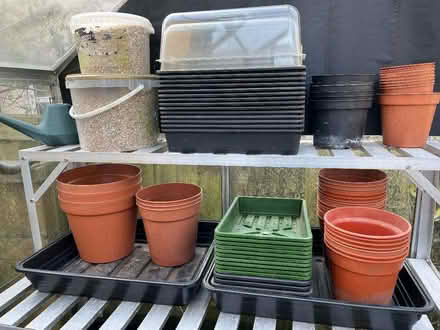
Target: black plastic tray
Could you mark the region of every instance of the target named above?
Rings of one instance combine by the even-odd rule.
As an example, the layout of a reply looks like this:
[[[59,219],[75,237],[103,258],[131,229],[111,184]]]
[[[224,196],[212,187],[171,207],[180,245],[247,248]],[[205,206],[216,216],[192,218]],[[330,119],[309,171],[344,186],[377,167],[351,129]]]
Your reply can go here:
[[[167,131],[166,135],[169,151],[173,152],[192,153],[234,153],[257,154],[298,154],[301,133],[293,132],[286,132],[280,133],[278,129],[271,133],[261,132],[246,132],[234,133],[230,130],[226,130],[214,133],[214,129],[206,133],[196,133],[191,129],[194,132],[175,132]]]
[[[261,110],[252,111],[248,110],[241,111],[237,110],[223,110],[217,111],[213,110],[207,111],[200,110],[192,111],[176,110],[178,111],[161,111],[161,116],[165,115],[176,116],[180,116],[180,117],[189,115],[210,117],[211,115],[216,116],[227,116],[227,117],[239,115],[250,116],[274,116],[278,115],[282,116],[286,115],[299,116],[304,116],[304,109],[297,109],[295,110],[271,110],[267,111]]]
[[[204,79],[241,78],[247,79],[250,78],[256,78],[281,77],[305,77],[307,72],[303,71],[290,71],[270,72],[266,72],[242,73],[218,73],[210,72],[203,74],[192,74],[191,72],[187,71],[179,75],[177,74],[160,74],[160,79],[163,80],[186,79]]]
[[[70,295],[122,300],[172,305],[181,305],[188,304],[200,287],[203,276],[213,256],[213,241],[216,222],[199,222],[199,228],[196,255],[192,261],[180,267],[161,267],[152,263],[146,253],[148,245],[142,221],[138,221],[136,236],[136,247],[131,255],[118,261],[105,264],[90,264],[80,259],[71,233],[61,238],[17,264],[16,270],[25,273],[26,277],[31,281],[34,288],[43,292],[58,293]]]
[[[185,103],[214,102],[253,102],[276,101],[280,102],[289,101],[296,101],[305,99],[305,94],[301,95],[274,97],[259,96],[249,97],[231,97],[223,96],[216,98],[201,98],[197,97],[193,98],[177,98],[167,99],[159,98],[159,102],[162,104],[177,102]]]
[[[208,98],[231,97],[249,98],[260,97],[297,96],[305,96],[305,90],[301,90],[299,91],[290,91],[278,92],[274,91],[266,92],[254,92],[250,93],[246,92],[223,92],[217,93],[214,91],[211,93],[159,93],[158,95],[160,100],[163,99],[163,100],[171,98],[185,98],[189,99],[196,98],[203,99]]]
[[[281,72],[305,72],[306,68],[305,66],[293,66],[291,67],[282,67],[260,68],[238,69],[222,69],[214,70],[210,69],[204,70],[184,70],[164,71],[160,70],[155,73],[161,76],[164,75],[175,75],[198,74],[211,74],[230,73],[234,74],[239,73],[258,73]]]
[[[173,79],[166,79],[160,78],[160,85],[164,84],[168,84],[199,83],[203,84],[208,83],[229,83],[238,82],[242,83],[255,82],[281,82],[285,81],[292,82],[301,82],[304,84],[306,80],[306,76],[276,77],[271,77],[260,76],[256,77],[239,77],[241,78],[233,77],[214,78],[204,79],[203,77],[197,78],[181,78],[181,77]]]
[[[247,106],[223,106],[209,107],[205,106],[189,107],[160,107],[160,114],[163,111],[202,111],[206,112],[215,111],[260,111],[276,110],[280,111],[283,110],[287,110],[291,111],[294,110],[298,110],[304,112],[305,106],[304,104],[300,105],[287,105],[267,106],[263,106],[259,105]]]
[[[277,115],[279,114],[271,115],[261,115],[252,111],[250,114],[237,114],[233,113],[229,115],[210,115],[210,113],[205,114],[201,115],[194,115],[183,113],[185,114],[176,113],[172,115],[165,114],[161,115],[161,121],[170,120],[194,121],[195,120],[219,120],[223,122],[225,120],[244,120],[248,119],[255,120],[283,120],[304,119],[304,113],[290,114],[285,114]]]
[[[305,93],[306,88],[305,86],[297,87],[255,87],[247,86],[244,88],[209,88],[211,89],[203,88],[185,88],[179,89],[166,87],[162,87],[158,90],[159,95],[173,93],[171,94],[180,93],[210,93],[208,94],[217,93],[239,93],[260,92],[264,92],[268,93],[271,91],[277,92],[290,91],[304,91]]]
[[[417,276],[406,262],[400,273],[394,295],[392,305],[388,306],[359,304],[346,302],[333,299],[330,282],[330,276],[324,258],[319,258],[322,254],[322,232],[318,229],[313,229],[314,244],[313,249],[314,258],[313,279],[313,291],[311,297],[299,297],[277,291],[267,292],[259,292],[244,290],[239,287],[232,289],[217,288],[212,285],[212,281],[215,262],[213,258],[210,269],[204,278],[203,285],[210,290],[219,310],[223,312],[238,314],[250,314],[268,318],[287,319],[311,323],[335,325],[345,327],[396,330],[411,329],[412,325],[423,315],[433,310],[434,306],[432,299],[421,284]]]

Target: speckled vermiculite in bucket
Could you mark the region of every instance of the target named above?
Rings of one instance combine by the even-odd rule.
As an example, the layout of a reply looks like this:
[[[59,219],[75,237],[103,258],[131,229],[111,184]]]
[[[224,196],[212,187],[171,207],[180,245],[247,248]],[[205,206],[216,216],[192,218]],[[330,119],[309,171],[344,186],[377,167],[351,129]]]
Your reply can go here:
[[[83,119],[76,119],[81,148],[88,151],[131,151],[146,147],[155,145],[159,134],[157,118],[157,110],[156,89],[146,86],[143,90],[110,110],[92,117]],[[109,86],[105,87],[73,88],[72,85],[76,78],[86,84],[91,81],[80,77],[83,75],[73,75],[67,78],[67,86],[71,90],[74,112],[76,114],[85,114],[111,103],[130,92],[137,86],[132,85],[131,88],[125,87],[111,87],[112,80],[107,80]]]

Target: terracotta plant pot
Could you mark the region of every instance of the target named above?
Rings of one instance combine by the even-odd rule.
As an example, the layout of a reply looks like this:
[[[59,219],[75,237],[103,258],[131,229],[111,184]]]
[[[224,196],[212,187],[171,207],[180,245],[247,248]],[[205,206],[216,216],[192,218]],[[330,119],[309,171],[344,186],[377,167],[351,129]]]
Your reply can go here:
[[[438,102],[440,98],[439,93],[418,93],[416,94],[383,94],[379,96],[379,102],[381,106],[382,129],[384,144],[397,147],[423,147],[427,141]]]
[[[369,170],[347,169],[322,169],[319,173],[319,179],[326,183],[340,185],[345,185],[349,184],[354,187],[358,186],[363,188],[366,187],[375,187],[379,185],[386,184],[387,180],[387,176],[385,172],[378,170]]]
[[[413,71],[403,72],[388,72],[380,73],[380,81],[390,80],[397,79],[405,80],[405,79],[409,81],[419,79],[426,79],[430,80],[435,78],[435,70],[411,70]]]
[[[327,246],[326,249],[327,256],[329,260],[332,276],[333,292],[336,298],[348,301],[369,304],[381,304],[386,305],[390,304],[396,283],[398,274],[403,265],[405,258],[384,262],[359,260],[340,253]]]
[[[331,199],[343,201],[347,200],[348,201],[371,202],[376,202],[386,200],[387,197],[386,193],[382,192],[379,194],[371,194],[364,196],[354,196],[349,192],[344,193],[344,191],[337,191],[337,193],[334,192],[337,190],[328,190],[326,191],[321,185],[318,190],[319,195],[327,197]]]
[[[411,226],[403,217],[388,211],[371,208],[361,207],[342,207],[327,212],[324,217],[325,225],[342,235],[344,234],[353,239],[366,240],[371,240],[379,242],[394,242],[406,240],[411,231]]]
[[[380,82],[380,84],[397,83],[406,83],[404,82],[413,83],[419,83],[435,81],[435,75],[434,70],[432,73],[413,75],[406,75],[390,77],[389,76],[381,77]]]
[[[81,259],[91,263],[106,263],[120,259],[131,253],[134,244],[137,212],[135,201],[135,194],[139,187],[139,182],[141,171],[137,167],[128,165],[92,165],[74,169],[61,174],[57,180],[57,188],[59,192],[60,207],[66,213]]]
[[[435,68],[435,62],[428,62],[426,63],[410,64],[406,65],[392,66],[384,67],[380,68],[380,73],[389,72],[409,71],[416,70],[434,70]]]
[[[190,184],[176,183],[174,184],[167,184],[150,186],[139,191],[136,196],[137,203],[143,220],[149,243],[150,252],[153,262],[161,266],[176,266],[184,264],[188,262],[193,258],[195,250],[197,235],[197,228],[202,192],[200,187]],[[146,204],[151,204],[151,206],[146,206]]]
[[[387,94],[394,93],[428,93],[433,91],[433,87],[432,85],[428,85],[412,86],[406,85],[408,86],[394,87],[380,88],[380,92],[383,93]]]

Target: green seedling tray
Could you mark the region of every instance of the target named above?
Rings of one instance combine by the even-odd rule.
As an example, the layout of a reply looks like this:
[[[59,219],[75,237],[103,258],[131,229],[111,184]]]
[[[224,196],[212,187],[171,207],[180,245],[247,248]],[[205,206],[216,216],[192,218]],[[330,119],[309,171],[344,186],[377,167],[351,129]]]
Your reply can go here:
[[[300,267],[298,268],[312,267],[312,259],[303,261],[289,260],[285,260],[273,259],[267,258],[267,260],[250,259],[251,258],[245,259],[233,256],[229,256],[219,255],[217,252],[215,255],[216,260],[220,263],[227,263],[227,262],[244,264],[250,265],[254,265],[254,264],[258,265],[260,264],[277,266]]]
[[[291,273],[290,275],[286,275],[286,274],[280,272],[274,273],[261,272],[251,271],[241,271],[226,269],[221,268],[216,266],[216,270],[218,273],[234,275],[247,276],[253,276],[269,278],[278,279],[282,279],[298,281],[307,281],[311,280],[312,276],[311,271],[310,274],[304,275],[295,275]]]
[[[267,240],[283,242],[298,242],[311,243],[313,239],[305,201],[300,199],[265,197],[253,197],[239,196],[234,199],[232,204],[216,229],[215,232],[216,237],[261,240]]]
[[[244,248],[256,248],[270,250],[276,249],[281,250],[288,250],[293,252],[298,251],[303,251],[312,250],[312,245],[306,246],[293,246],[287,245],[269,244],[261,243],[243,242],[245,243],[229,242],[225,241],[216,239],[216,245],[219,246],[227,247]]]
[[[294,265],[277,265],[261,263],[260,264],[250,263],[244,263],[240,261],[235,261],[229,260],[225,261],[220,259],[216,257],[216,263],[220,266],[230,268],[228,267],[246,268],[258,270],[269,269],[278,270],[282,270],[300,272],[306,272],[311,270],[312,266],[310,265],[292,264]]]
[[[257,260],[261,260],[291,262],[299,261],[304,262],[308,262],[312,257],[312,253],[304,255],[304,254],[287,254],[280,255],[268,254],[256,252],[252,252],[232,250],[225,250],[216,248],[216,255],[222,256],[230,258],[253,259],[255,256]]]
[[[268,262],[290,263],[295,263],[302,264],[302,265],[310,263],[310,261],[311,257],[301,259],[299,258],[278,258],[263,256],[252,256],[236,254],[225,254],[217,252],[216,251],[216,256],[220,258],[231,259],[239,259],[245,261],[249,261],[247,260],[251,259],[255,262],[263,262],[270,261]]]
[[[312,248],[304,249],[302,250],[286,248],[286,249],[261,248],[255,247],[239,246],[235,246],[230,245],[226,246],[215,244],[215,248],[220,250],[225,253],[229,252],[236,253],[246,252],[255,253],[264,253],[268,255],[282,255],[286,257],[291,256],[312,256]]]
[[[230,238],[226,236],[219,235],[215,235],[215,240],[221,242],[225,244],[246,244],[263,245],[274,246],[291,247],[295,247],[299,248],[304,247],[308,247],[313,245],[313,241],[307,242],[299,242],[291,241],[293,242],[282,241],[278,241],[262,239],[242,238],[244,239],[236,238]]]

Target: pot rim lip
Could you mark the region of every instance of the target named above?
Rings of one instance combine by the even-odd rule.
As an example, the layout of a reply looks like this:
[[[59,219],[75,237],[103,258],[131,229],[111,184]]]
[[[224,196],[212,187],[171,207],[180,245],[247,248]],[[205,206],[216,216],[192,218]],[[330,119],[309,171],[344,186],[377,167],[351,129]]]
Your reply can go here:
[[[94,202],[73,201],[71,201],[61,198],[58,195],[58,200],[63,203],[77,204],[80,205],[89,205],[104,204],[108,204],[115,203],[127,200],[128,199],[135,197],[130,194],[128,195],[120,198],[107,200]],[[134,205],[135,207],[135,202]]]
[[[70,195],[87,197],[88,196],[98,196],[110,194],[117,194],[128,190],[135,189],[137,185],[138,186],[138,190],[141,185],[141,179],[139,179],[139,182],[127,185],[123,189],[110,191],[98,192],[85,192],[87,193],[82,192],[78,192],[64,191],[62,189],[58,190],[57,188],[57,194],[63,194]]]
[[[194,205],[202,202],[202,198],[201,196],[191,201],[180,204],[160,205],[146,205],[137,199],[136,200],[136,206],[144,208],[150,210],[159,211],[163,210],[178,209],[183,208]]]
[[[411,68],[415,67],[418,68],[422,66],[426,66],[435,68],[436,63],[434,62],[424,62],[422,63],[407,64],[392,66],[388,66],[382,67],[378,70],[383,71],[381,70],[386,71],[396,69],[402,69]]]
[[[91,166],[98,167],[102,166],[115,165],[111,163],[106,163],[104,164],[97,164],[89,165],[82,167],[72,169],[62,173],[58,176],[56,180],[57,188],[59,186],[63,187],[64,186],[78,190],[82,187],[87,190],[88,189],[103,187],[110,187],[118,185],[123,184],[125,180],[130,180],[136,177],[141,175],[142,171],[139,167],[129,164],[116,164],[119,166],[123,166],[132,168],[137,170],[137,174],[128,176],[126,175],[120,175],[125,177],[120,180],[108,183],[95,184],[89,185],[81,185],[68,183],[60,181],[60,177],[66,174],[85,167]],[[97,173],[92,175],[84,176],[83,177],[99,176],[106,175],[115,175],[117,174],[107,173],[103,174],[101,173]]]
[[[175,184],[184,185],[190,185],[199,189],[199,192],[193,196],[182,199],[169,201],[151,201],[147,200],[150,203],[160,205],[166,205],[171,202],[183,202],[188,201],[196,196],[201,195],[203,194],[203,190],[201,186],[195,184],[182,182],[172,182],[170,183],[165,183],[152,185],[145,187],[141,188],[136,194],[136,200],[140,200],[141,202],[145,201],[145,200],[138,197],[140,193],[148,189],[152,189],[154,187],[169,185],[177,185]]]
[[[151,208],[136,204],[136,206],[140,209],[146,210],[146,211],[162,213],[172,211],[177,211],[184,210],[190,208],[196,207],[196,206],[201,204],[201,200],[197,201],[197,202],[182,206],[177,207],[173,207],[167,208],[166,207],[158,209]]]
[[[318,175],[318,179],[324,178],[322,179],[329,181],[330,184],[334,184],[346,186],[354,185],[355,186],[380,185],[386,185],[388,178],[387,174],[383,171],[376,169],[371,169],[363,170],[361,171],[366,171],[368,173],[377,173],[381,175],[379,176],[385,176],[382,178],[377,180],[366,182],[348,182],[330,178],[324,175],[327,171],[331,170],[335,170],[340,172],[340,170],[344,171],[346,169],[321,169]],[[354,172],[359,173],[359,170],[353,170]]]
[[[389,240],[398,239],[408,235],[411,231],[412,227],[403,217],[394,213],[385,210],[368,207],[362,207],[351,206],[347,207],[341,207],[330,210],[324,214],[324,219],[325,225],[329,226],[338,232],[339,231],[355,238],[359,238],[374,239],[379,241],[382,240]],[[329,214],[343,211],[348,209],[365,210],[387,214],[389,216],[399,219],[407,225],[407,229],[396,235],[390,235],[378,236],[361,234],[348,231],[337,227],[332,223],[328,220]]]
[[[333,237],[331,233],[326,234],[324,237],[324,241],[326,241],[332,244],[341,245],[343,249],[344,248],[356,250],[360,250],[359,251],[361,254],[363,250],[374,253],[380,253],[378,254],[390,252],[388,250],[384,251],[375,251],[374,248],[374,243],[370,248],[366,247],[352,246],[336,241],[334,241],[334,235]],[[390,250],[399,251],[404,250],[404,249],[408,251],[409,245],[409,240],[410,239],[406,240],[405,245],[395,248],[391,247]]]
[[[397,96],[401,97],[419,96],[435,96],[440,97],[440,92],[414,92],[412,93],[378,93],[377,95],[380,97],[386,97],[391,96],[389,97]]]
[[[372,264],[394,264],[402,261],[402,262],[406,260],[407,256],[393,259],[389,260],[371,260],[367,259],[359,258],[349,255],[347,255],[344,253],[334,249],[333,247],[330,247],[326,244],[325,243],[326,248],[330,250],[331,250],[332,253],[336,253],[337,254],[341,257],[349,259],[356,262]],[[332,258],[328,258],[331,260],[332,262]]]

